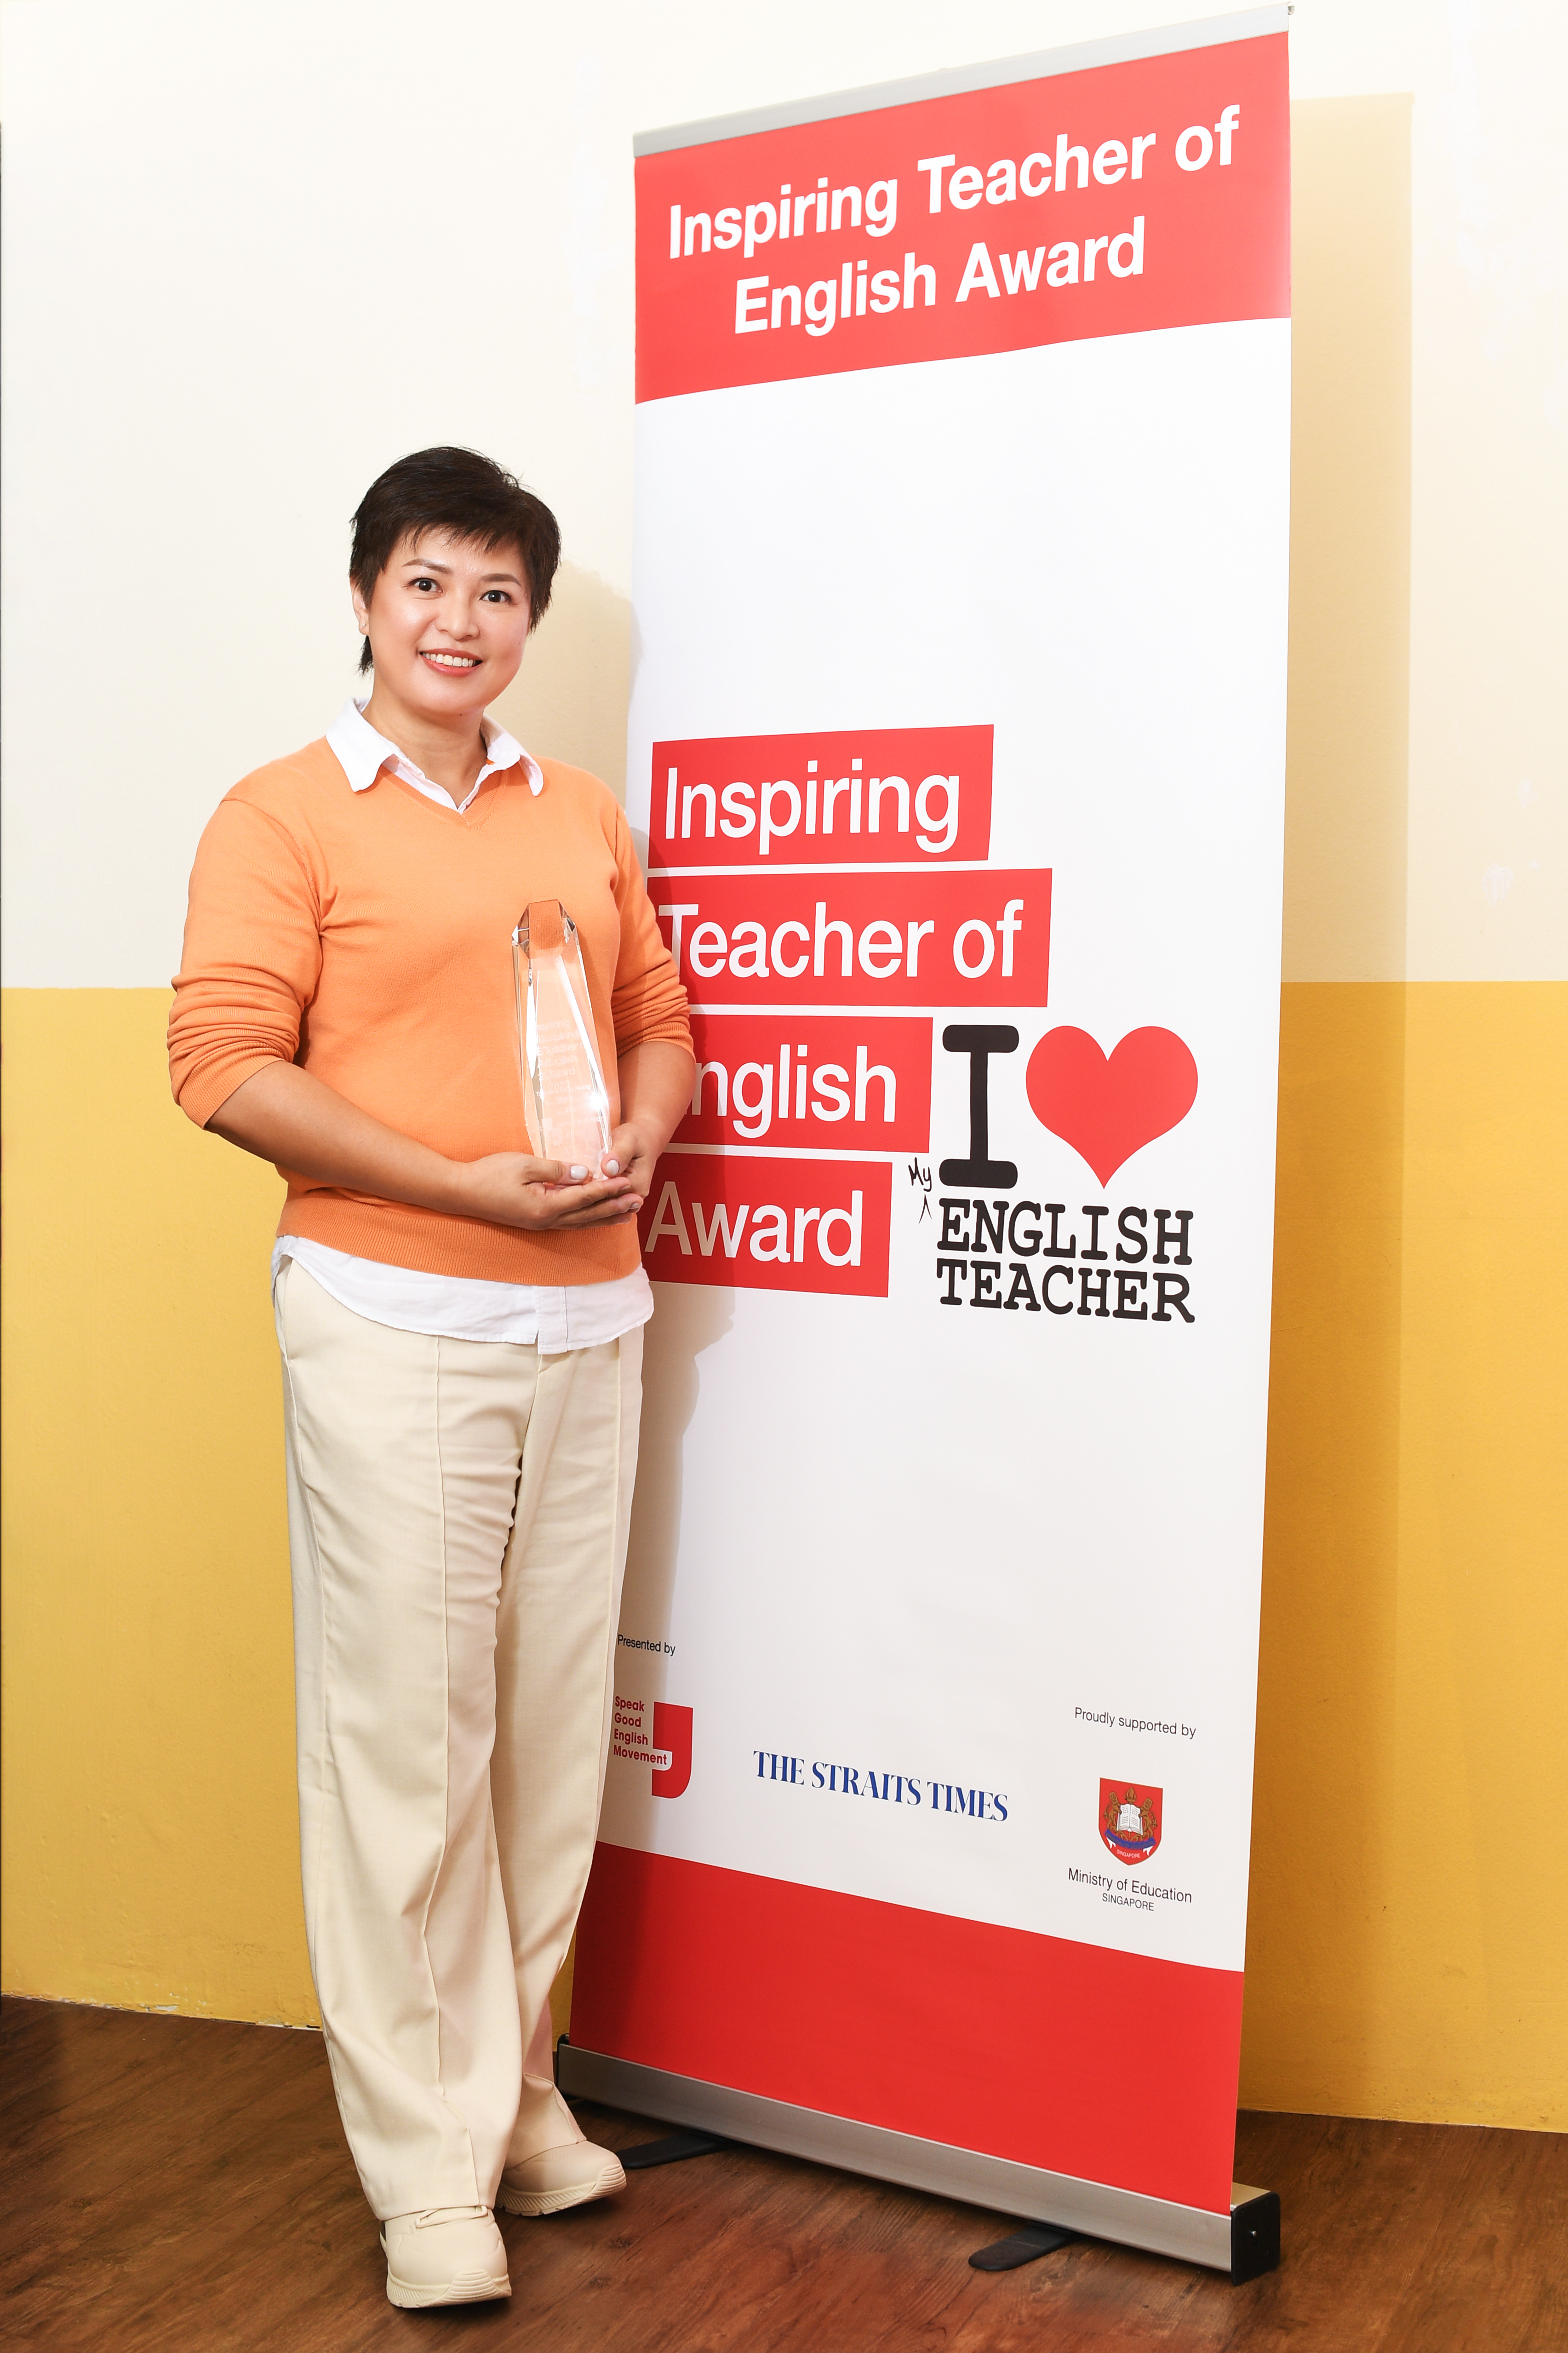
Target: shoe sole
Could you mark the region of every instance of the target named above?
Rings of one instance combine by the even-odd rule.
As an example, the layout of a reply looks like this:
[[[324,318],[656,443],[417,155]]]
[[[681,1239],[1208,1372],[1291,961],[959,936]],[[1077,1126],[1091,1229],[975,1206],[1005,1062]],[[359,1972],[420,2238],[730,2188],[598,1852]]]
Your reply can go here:
[[[503,2179],[496,2199],[497,2207],[513,2215],[538,2218],[620,2192],[626,2187],[625,2171],[618,2162],[613,2162],[587,2183],[579,2183],[553,2190],[531,2191],[510,2189]]]
[[[511,2283],[504,2273],[499,2275],[478,2273],[459,2274],[447,2283],[437,2285],[413,2284],[398,2279],[389,2267],[386,2281],[386,2292],[389,2302],[398,2308],[414,2309],[510,2297]]]

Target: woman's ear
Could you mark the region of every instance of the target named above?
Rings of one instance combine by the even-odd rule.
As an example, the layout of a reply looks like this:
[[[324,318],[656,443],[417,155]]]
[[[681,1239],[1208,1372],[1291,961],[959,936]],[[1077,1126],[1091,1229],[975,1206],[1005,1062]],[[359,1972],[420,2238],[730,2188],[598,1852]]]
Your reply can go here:
[[[356,625],[362,635],[368,638],[368,603],[362,594],[358,584],[351,579],[351,595]]]

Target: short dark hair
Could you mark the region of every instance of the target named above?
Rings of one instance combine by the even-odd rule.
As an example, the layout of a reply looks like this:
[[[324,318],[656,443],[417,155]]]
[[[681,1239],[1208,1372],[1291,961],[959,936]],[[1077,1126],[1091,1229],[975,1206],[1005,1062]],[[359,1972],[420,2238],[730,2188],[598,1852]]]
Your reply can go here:
[[[481,548],[516,544],[530,589],[531,625],[547,610],[561,550],[559,524],[549,508],[509,472],[478,450],[443,445],[414,453],[394,463],[371,485],[354,513],[349,576],[367,604],[378,579],[405,536],[442,529]],[[363,673],[374,665],[369,638],[364,638],[359,667]]]

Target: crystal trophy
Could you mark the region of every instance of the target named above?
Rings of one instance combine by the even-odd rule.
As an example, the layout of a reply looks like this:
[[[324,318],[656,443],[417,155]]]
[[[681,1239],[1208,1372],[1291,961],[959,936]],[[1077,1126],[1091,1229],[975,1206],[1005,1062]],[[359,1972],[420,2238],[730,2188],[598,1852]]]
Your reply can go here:
[[[609,1102],[595,1043],[592,1008],[576,927],[558,900],[531,902],[512,934],[515,996],[521,1061],[525,1094],[531,1106],[531,1124],[541,1154],[568,1166],[584,1166],[594,1179],[601,1177],[601,1157],[609,1151]]]

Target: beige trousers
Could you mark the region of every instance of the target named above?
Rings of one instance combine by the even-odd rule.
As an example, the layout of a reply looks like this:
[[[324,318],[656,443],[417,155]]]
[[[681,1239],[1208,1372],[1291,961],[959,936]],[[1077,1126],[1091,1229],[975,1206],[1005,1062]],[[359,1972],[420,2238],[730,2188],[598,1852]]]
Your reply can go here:
[[[368,2199],[378,2218],[435,2206],[493,2202],[503,2165],[583,2137],[553,2085],[548,1993],[566,1950],[585,1887],[601,1801],[611,1715],[615,1647],[638,1431],[642,1333],[569,1354],[413,1335],[372,1323],[336,1303],[296,1261],[278,1282],[278,1331],[284,1366],[303,1889],[310,1954],[342,2119]]]

